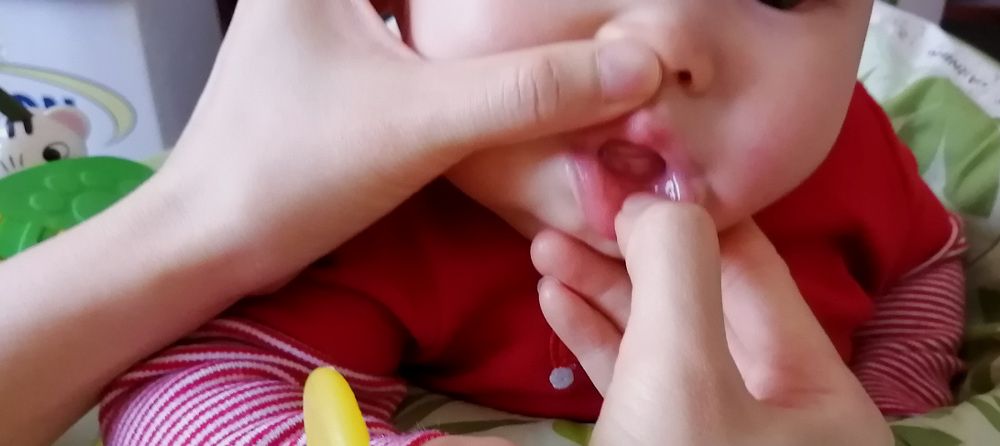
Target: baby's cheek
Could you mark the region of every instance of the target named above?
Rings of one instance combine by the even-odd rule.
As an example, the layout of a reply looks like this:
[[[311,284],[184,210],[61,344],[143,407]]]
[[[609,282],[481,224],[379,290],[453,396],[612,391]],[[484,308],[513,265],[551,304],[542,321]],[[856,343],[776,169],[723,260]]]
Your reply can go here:
[[[806,179],[825,159],[837,136],[842,119],[837,113],[808,106],[811,102],[801,101],[782,96],[766,101],[762,99],[745,105],[741,117],[754,116],[753,120],[741,119],[735,127],[740,129],[728,138],[729,147],[736,148],[731,159],[739,163],[743,179],[749,192],[754,193],[772,201],[788,193]]]
[[[710,178],[711,187],[723,221],[719,223],[724,225],[741,221],[769,206],[800,185],[809,175],[822,155],[813,152],[813,146],[789,145],[775,138],[760,144],[744,146],[725,160],[726,166],[722,168],[716,168]]]
[[[408,25],[410,32],[409,39],[412,46],[425,57],[433,59],[446,59],[463,58],[493,54],[560,41],[580,39],[593,34],[593,30],[581,25],[585,22],[581,17],[590,17],[583,8],[586,4],[580,3],[577,8],[569,8],[560,0],[555,3],[535,0],[411,0]]]
[[[725,189],[753,197],[758,197],[764,194],[765,187],[780,181],[781,171],[780,164],[778,160],[780,151],[768,146],[751,146],[743,149],[740,157],[730,161],[734,164],[727,169],[733,172],[729,175],[721,175],[719,181],[725,182]],[[740,199],[745,200],[746,196]]]

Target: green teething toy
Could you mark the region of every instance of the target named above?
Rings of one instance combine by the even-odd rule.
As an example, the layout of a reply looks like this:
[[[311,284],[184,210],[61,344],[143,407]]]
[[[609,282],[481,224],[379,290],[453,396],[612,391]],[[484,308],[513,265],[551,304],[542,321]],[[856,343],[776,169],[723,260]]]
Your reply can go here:
[[[153,170],[145,165],[123,159],[107,157],[91,157],[57,161],[20,171],[0,180],[0,259],[6,259],[65,230],[101,212],[132,191],[153,174]]]

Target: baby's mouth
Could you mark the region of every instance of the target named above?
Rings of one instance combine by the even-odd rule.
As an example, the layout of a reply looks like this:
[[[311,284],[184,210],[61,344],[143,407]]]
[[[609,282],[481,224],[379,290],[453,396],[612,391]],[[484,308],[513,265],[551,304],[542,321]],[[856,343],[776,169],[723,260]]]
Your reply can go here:
[[[657,150],[652,147],[622,139],[610,139],[598,145],[576,150],[571,159],[577,185],[578,198],[587,224],[609,240],[616,240],[614,221],[624,202],[629,196],[638,193],[648,193],[673,201],[698,202],[692,191],[689,170],[681,161],[669,162],[666,149]]]
[[[611,173],[624,179],[634,181],[651,181],[663,175],[667,168],[666,162],[655,152],[650,149],[619,140],[612,140],[600,147],[597,154],[599,163]]]

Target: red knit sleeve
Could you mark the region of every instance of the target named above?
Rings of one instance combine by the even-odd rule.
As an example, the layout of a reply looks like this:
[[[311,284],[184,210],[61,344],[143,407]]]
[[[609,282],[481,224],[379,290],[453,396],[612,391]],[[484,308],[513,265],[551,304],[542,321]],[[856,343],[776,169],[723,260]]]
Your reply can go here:
[[[390,424],[389,420],[405,394],[405,386],[399,380],[365,374],[331,364],[314,355],[309,349],[286,337],[244,320],[220,319],[210,323],[180,343],[126,373],[107,388],[103,397],[100,418],[105,445],[239,445],[268,446],[305,444],[302,405],[302,391],[305,379],[313,369],[325,366],[337,368],[345,377],[357,396],[374,445],[416,446],[442,434],[425,430],[400,435]]]
[[[908,273],[884,295],[876,297],[874,318],[855,335],[856,354],[852,368],[874,401],[885,414],[901,416],[920,414],[952,403],[950,381],[964,366],[957,353],[964,327],[965,283],[961,256],[966,246],[958,218],[952,217],[952,237],[935,255]]]
[[[950,381],[963,367],[958,350],[964,327],[965,279],[962,258],[966,245],[960,218],[950,214],[920,176],[917,163],[912,153],[896,136],[887,118],[875,102],[869,98],[868,105],[880,116],[879,123],[892,155],[882,166],[885,176],[898,179],[900,186],[901,215],[894,215],[886,232],[894,232],[899,242],[886,259],[888,265],[873,298],[875,311],[872,319],[855,334],[856,354],[851,367],[883,413],[903,416],[923,413],[952,403]]]

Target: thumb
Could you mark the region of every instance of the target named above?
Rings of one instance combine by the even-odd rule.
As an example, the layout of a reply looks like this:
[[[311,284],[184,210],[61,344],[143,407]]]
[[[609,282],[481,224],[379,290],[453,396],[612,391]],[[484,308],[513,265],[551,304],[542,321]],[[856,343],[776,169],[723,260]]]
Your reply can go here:
[[[621,444],[620,438],[629,438],[628,444],[717,444],[706,439],[723,437],[718,430],[740,420],[753,403],[729,351],[726,338],[721,292],[720,251],[715,226],[709,214],[699,207],[641,196],[628,198],[616,220],[616,232],[632,284],[632,307],[602,411],[591,444]]]
[[[698,391],[702,398],[708,398],[710,393],[722,390],[715,382],[742,383],[727,346],[721,289],[720,252],[716,228],[709,214],[699,206],[669,202],[646,196],[635,196],[628,199],[616,220],[616,230],[632,286],[632,306],[620,353],[624,357],[633,352],[640,358],[646,355],[651,344],[672,355],[643,359],[641,367],[649,370],[662,369],[662,376],[680,380],[673,383],[692,389],[696,380],[709,385]]]
[[[422,82],[419,103],[428,104],[424,118],[430,120],[417,128],[432,132],[428,141],[469,150],[521,141],[571,130],[615,118],[647,101],[657,90],[661,75],[659,62],[652,50],[637,43],[626,41],[603,42],[582,41],[558,44],[471,60],[428,63],[421,74],[433,77]]]

